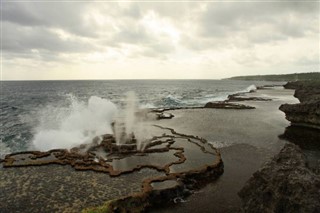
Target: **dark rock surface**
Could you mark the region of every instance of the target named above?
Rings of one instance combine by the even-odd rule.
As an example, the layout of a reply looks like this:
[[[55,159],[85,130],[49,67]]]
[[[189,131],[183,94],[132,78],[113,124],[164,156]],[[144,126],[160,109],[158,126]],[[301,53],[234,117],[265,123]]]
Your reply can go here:
[[[287,82],[284,86],[285,89],[296,89],[301,87],[302,86],[302,82],[300,81],[293,81],[291,82]]]
[[[306,164],[306,159],[299,147],[293,144],[286,144],[279,154],[254,174],[239,193],[243,203],[242,210],[244,212],[320,212],[320,204],[319,200],[320,196],[320,176],[311,171]]]
[[[170,119],[174,117],[175,116],[171,113],[159,112],[161,113],[157,113],[156,115],[158,120],[165,119]]]
[[[239,104],[235,104],[224,102],[209,102],[203,107],[206,108],[210,108],[227,109],[255,109],[255,107]]]
[[[240,93],[240,94],[229,95],[228,98],[228,102],[232,102],[237,101],[235,102],[244,101],[272,101],[272,99],[268,98],[255,97],[251,97],[241,96],[244,95]]]
[[[295,144],[299,146],[302,150],[306,157],[308,166],[312,171],[320,175],[320,142],[319,144],[320,138],[320,131],[316,129],[306,127],[294,126],[289,126],[282,135],[279,136],[280,139],[286,140]]]
[[[320,128],[320,81],[315,81],[311,82],[290,82],[283,87],[291,89],[296,89],[294,96],[299,99],[301,103],[292,105],[288,104],[281,105],[279,109],[286,113],[286,119],[292,122],[293,125],[298,125],[311,127],[316,128]]]

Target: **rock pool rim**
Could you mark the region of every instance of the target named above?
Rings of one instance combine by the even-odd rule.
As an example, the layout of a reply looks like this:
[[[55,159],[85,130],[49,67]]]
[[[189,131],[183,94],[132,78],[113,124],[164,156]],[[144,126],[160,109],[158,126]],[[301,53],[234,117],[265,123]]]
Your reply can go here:
[[[105,212],[112,212],[117,209],[126,212],[129,208],[132,213],[132,207],[137,212],[142,211],[149,207],[160,203],[156,200],[161,200],[161,203],[170,201],[178,194],[185,194],[185,188],[191,189],[204,182],[208,181],[212,181],[219,177],[223,172],[223,164],[220,152],[203,138],[196,136],[178,133],[173,129],[154,125],[159,128],[169,130],[174,135],[188,140],[190,142],[198,145],[203,152],[207,151],[202,146],[191,140],[191,139],[195,139],[210,146],[210,148],[214,151],[215,159],[210,165],[203,165],[196,169],[192,169],[182,172],[169,173],[169,167],[174,164],[178,164],[182,163],[186,160],[186,156],[183,155],[184,151],[184,147],[170,147],[170,149],[176,150],[175,155],[179,159],[162,167],[143,165],[136,167],[131,170],[128,170],[117,172],[113,170],[112,166],[101,167],[98,162],[89,161],[90,153],[80,156],[86,161],[91,163],[90,167],[85,163],[82,165],[77,164],[69,159],[67,159],[69,153],[69,158],[79,157],[76,153],[72,153],[62,149],[56,149],[45,152],[35,151],[27,151],[9,154],[4,157],[3,164],[4,168],[10,167],[29,166],[38,166],[51,164],[70,165],[76,170],[92,170],[98,172],[102,172],[109,173],[110,176],[115,177],[125,173],[129,173],[144,168],[150,168],[165,172],[165,176],[161,176],[149,178],[142,181],[141,192],[130,194],[129,195],[112,200],[110,200],[101,206],[95,207],[88,209],[84,209],[83,212],[100,212],[101,208]],[[25,165],[14,164],[14,156],[21,154],[32,154],[34,159],[51,156],[50,155],[54,153],[58,153],[62,159],[56,156],[58,159],[47,161],[30,162],[32,163]],[[169,180],[173,180],[177,181],[177,187],[158,190],[154,190],[151,183],[159,182],[163,182]],[[197,184],[190,184],[190,179],[197,179]],[[166,193],[165,197],[161,196]],[[167,145],[164,149],[168,149]],[[164,137],[170,137],[169,135]]]

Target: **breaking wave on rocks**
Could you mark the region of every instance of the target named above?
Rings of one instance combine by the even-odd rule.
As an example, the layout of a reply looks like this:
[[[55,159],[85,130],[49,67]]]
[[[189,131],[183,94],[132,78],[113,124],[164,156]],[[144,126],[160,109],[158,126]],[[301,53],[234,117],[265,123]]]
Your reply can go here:
[[[146,108],[167,107],[178,107],[199,106],[204,106],[206,103],[211,102],[224,101],[228,100],[228,96],[231,95],[239,93],[245,93],[252,92],[257,90],[257,88],[255,85],[251,85],[246,88],[238,91],[229,92],[231,91],[223,91],[219,92],[219,91],[213,94],[207,94],[203,95],[199,94],[199,96],[189,97],[185,97],[178,95],[174,95],[170,94],[162,98],[156,102],[151,104],[151,103],[144,104],[142,108]]]
[[[73,96],[69,96],[70,105],[67,107],[51,107],[49,106],[42,110],[40,114],[41,116],[39,125],[35,129],[35,134],[32,143],[32,148],[43,151],[60,148],[70,149],[71,148],[82,144],[89,143],[95,138],[107,133],[113,134],[111,124],[113,118],[117,111],[117,107],[111,101],[95,96],[90,97],[87,103],[79,101]]]
[[[11,149],[4,143],[1,141],[0,142],[0,158],[2,158],[7,154],[11,153]]]
[[[2,102],[0,106],[1,125],[0,144],[1,155],[11,152],[30,150],[45,150],[57,148],[69,148],[89,141],[101,134],[112,133],[111,123],[114,115],[119,116],[126,105],[127,101],[124,95],[129,91],[134,91],[137,99],[136,109],[157,108],[192,107],[201,107],[210,102],[227,100],[229,95],[244,92],[248,92],[257,88],[253,85],[249,86],[253,82],[211,80],[207,81],[190,80],[162,81],[146,80],[148,81],[81,81],[19,82],[3,82],[2,89]],[[136,136],[147,134],[142,127],[135,130]],[[134,126],[140,126],[138,121]],[[258,87],[263,83],[257,82]]]

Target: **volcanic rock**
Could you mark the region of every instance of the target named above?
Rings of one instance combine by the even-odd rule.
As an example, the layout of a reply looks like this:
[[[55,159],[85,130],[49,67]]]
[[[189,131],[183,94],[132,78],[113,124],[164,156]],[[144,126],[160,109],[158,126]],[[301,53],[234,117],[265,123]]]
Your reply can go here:
[[[233,95],[229,95],[228,97],[228,101],[230,102],[232,102],[237,101],[235,102],[242,101],[269,101],[273,100],[269,98],[253,97],[245,97],[240,95],[242,94],[235,94]]]
[[[298,98],[301,103],[297,104],[291,104],[293,105],[285,104],[280,106],[280,110],[286,113],[286,119],[290,121],[294,125],[298,125],[311,127],[316,128],[320,128],[320,81],[316,82],[298,82],[288,83],[284,88],[295,88],[296,90],[294,96]]]
[[[224,102],[209,102],[203,107],[206,108],[210,108],[227,109],[255,109],[255,107],[239,104],[235,104]]]
[[[160,112],[156,114],[158,120],[163,119],[170,119],[174,117],[174,115],[170,113]]]
[[[319,200],[320,196],[320,176],[311,171],[307,166],[306,159],[299,147],[293,144],[286,144],[284,148],[271,161],[266,164],[258,171],[254,174],[239,193],[243,203],[242,208],[242,212],[320,212],[320,204]]]

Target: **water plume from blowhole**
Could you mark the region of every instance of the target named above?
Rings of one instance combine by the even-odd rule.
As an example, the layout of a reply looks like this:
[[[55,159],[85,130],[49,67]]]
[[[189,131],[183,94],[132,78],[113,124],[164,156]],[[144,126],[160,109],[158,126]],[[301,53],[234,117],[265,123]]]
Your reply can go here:
[[[119,147],[124,146],[127,144],[136,144],[136,149],[139,151],[143,151],[147,145],[148,141],[146,135],[146,126],[142,123],[141,118],[137,116],[138,106],[138,102],[139,102],[137,97],[133,91],[126,92],[125,105],[123,110],[119,112],[115,120],[114,127],[114,134],[116,141],[116,145]]]

